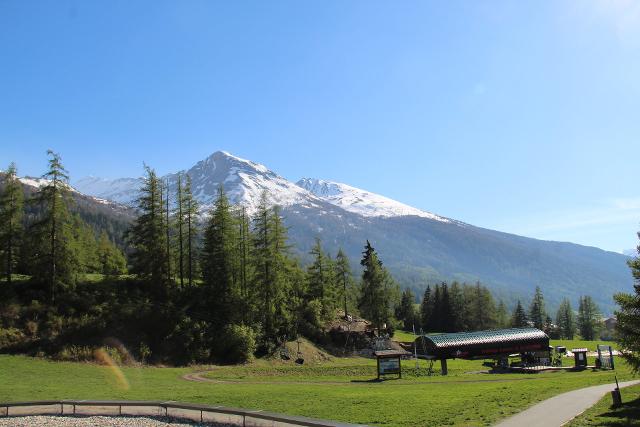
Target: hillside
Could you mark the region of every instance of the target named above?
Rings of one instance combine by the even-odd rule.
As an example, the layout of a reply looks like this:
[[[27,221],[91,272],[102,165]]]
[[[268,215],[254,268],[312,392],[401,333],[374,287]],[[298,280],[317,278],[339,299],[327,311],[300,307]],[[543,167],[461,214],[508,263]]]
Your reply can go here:
[[[579,295],[591,294],[605,313],[610,313],[615,309],[611,296],[616,292],[631,289],[632,279],[626,264],[627,256],[566,242],[544,241],[477,227],[417,209],[385,197],[344,184],[309,178],[302,179],[296,185],[260,164],[219,151],[183,172],[191,177],[195,196],[200,200],[204,215],[213,201],[218,186],[222,185],[233,203],[245,205],[251,213],[265,190],[272,202],[281,205],[294,247],[304,261],[315,237],[320,237],[327,250],[333,254],[343,246],[356,268],[365,239],[369,239],[380,253],[387,266],[402,286],[410,286],[420,295],[427,284],[440,280],[481,281],[493,289],[498,296],[510,302],[531,296],[536,285],[541,287],[552,311],[565,295],[576,302]],[[124,178],[112,181],[89,177],[74,184],[78,190],[90,195],[130,204],[138,192],[139,178]],[[164,176],[172,189],[176,181],[177,173]]]

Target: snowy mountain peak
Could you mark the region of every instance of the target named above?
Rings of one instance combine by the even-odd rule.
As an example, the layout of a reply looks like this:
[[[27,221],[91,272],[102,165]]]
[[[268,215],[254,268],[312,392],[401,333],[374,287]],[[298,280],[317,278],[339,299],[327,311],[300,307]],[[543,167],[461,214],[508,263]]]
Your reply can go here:
[[[346,210],[363,216],[374,217],[417,216],[450,223],[449,219],[421,210],[383,196],[373,193],[342,183],[328,181],[312,178],[303,178],[297,182],[297,185],[307,190],[330,203],[340,207]]]

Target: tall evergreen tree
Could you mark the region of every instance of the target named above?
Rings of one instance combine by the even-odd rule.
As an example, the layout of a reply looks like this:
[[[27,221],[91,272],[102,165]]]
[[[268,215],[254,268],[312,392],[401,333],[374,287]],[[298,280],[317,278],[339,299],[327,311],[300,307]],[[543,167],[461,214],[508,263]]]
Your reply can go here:
[[[262,327],[261,335],[263,348],[267,349],[278,341],[291,321],[290,314],[286,312],[287,308],[286,300],[290,285],[287,275],[290,264],[288,257],[287,231],[282,222],[279,209],[276,207],[269,209],[267,195],[263,193],[253,221],[253,243],[251,253],[251,260],[253,267],[252,287],[257,311],[257,318]]]
[[[414,306],[415,298],[411,290],[407,288],[402,293],[400,304],[396,308],[395,317],[402,322],[402,326],[405,331],[412,331],[416,323],[417,314]]]
[[[353,277],[349,260],[347,256],[341,248],[338,251],[335,262],[335,271],[337,284],[341,291],[345,318],[349,315],[348,309],[350,297],[353,292]]]
[[[489,290],[478,282],[477,281],[474,289],[473,316],[474,330],[484,330],[494,328],[496,323],[495,316],[496,309],[494,300]]]
[[[118,275],[126,273],[126,259],[122,251],[113,244],[109,239],[105,231],[103,231],[98,242],[98,257],[100,268],[100,273],[107,275]]]
[[[176,225],[178,247],[177,262],[178,278],[181,288],[184,287],[184,266],[185,262],[184,249],[185,243],[184,239],[185,235],[184,231],[185,225],[185,201],[183,195],[184,190],[182,180],[182,173],[178,173],[177,179],[176,202],[176,208],[174,213],[175,219],[175,227]]]
[[[579,305],[577,322],[579,331],[582,338],[586,340],[595,340],[599,331],[599,327],[601,319],[601,315],[597,306],[591,297],[592,296],[582,296],[579,301]]]
[[[17,263],[23,236],[23,191],[22,186],[17,177],[17,172],[15,164],[11,163],[4,177],[4,187],[0,197],[0,254],[2,258],[1,266],[3,274],[6,278],[7,283],[11,285],[12,275]]]
[[[197,200],[193,197],[191,183],[191,178],[187,173],[185,185],[183,191],[183,202],[184,204],[183,213],[185,217],[186,233],[186,264],[188,283],[190,287],[193,285],[198,269],[197,259],[199,258],[198,253],[197,234],[197,221],[199,206]]]
[[[50,299],[53,304],[58,290],[67,288],[75,283],[78,266],[77,252],[73,251],[72,219],[68,210],[69,196],[68,173],[62,164],[60,156],[48,149],[49,161],[49,169],[43,176],[47,184],[40,187],[35,196],[34,202],[40,205],[42,209],[42,215],[34,225],[31,233],[35,241],[36,250],[32,266],[32,274],[35,279],[43,283],[48,283],[50,292]]]
[[[502,329],[511,327],[511,323],[507,309],[505,304],[501,299],[497,307],[495,319],[496,323],[496,327]]]
[[[518,300],[512,316],[512,326],[515,328],[522,328],[528,326],[528,321],[526,313],[520,301]]]
[[[616,302],[620,308],[615,313],[617,318],[616,329],[616,338],[621,348],[626,350],[621,354],[632,367],[636,373],[640,373],[640,244],[637,248],[638,255],[634,258],[628,261],[634,281],[634,294],[619,293],[614,296]],[[640,232],[638,236],[640,239]]]
[[[238,313],[235,309],[235,303],[239,298],[236,273],[236,262],[237,228],[232,214],[230,204],[221,185],[218,190],[216,200],[205,230],[201,261],[203,280],[203,284],[209,288],[208,292],[211,298],[210,304],[213,323],[217,326],[235,322],[232,318],[233,313]]]
[[[166,292],[168,273],[167,266],[166,239],[163,201],[162,196],[161,183],[154,170],[145,165],[145,173],[144,184],[141,190],[141,194],[137,202],[139,214],[132,226],[128,231],[128,238],[133,250],[131,257],[131,263],[132,271],[158,287],[158,291],[162,293]]]
[[[361,283],[361,294],[359,305],[361,314],[372,322],[373,326],[379,330],[383,328],[383,325],[388,324],[391,317],[391,307],[393,303],[394,284],[387,271],[383,266],[375,250],[367,240],[361,264],[364,268]]]
[[[564,298],[561,303],[558,309],[556,317],[556,322],[560,336],[560,337],[564,339],[568,339],[572,340],[575,334],[576,329],[575,320],[575,316],[568,298]]]
[[[422,300],[420,307],[420,321],[421,327],[424,332],[429,332],[433,330],[432,325],[434,309],[434,300],[431,289],[429,285],[427,285]]]
[[[320,302],[322,309],[322,314],[324,318],[329,318],[333,316],[335,308],[336,296],[335,289],[335,273],[332,261],[325,253],[322,249],[320,239],[317,237],[315,243],[310,252],[313,258],[313,262],[307,267],[307,275],[309,300],[316,300]]]
[[[532,322],[534,327],[543,330],[545,326],[545,321],[547,314],[545,308],[544,299],[541,290],[537,285],[534,296],[531,303],[530,310],[529,318]]]

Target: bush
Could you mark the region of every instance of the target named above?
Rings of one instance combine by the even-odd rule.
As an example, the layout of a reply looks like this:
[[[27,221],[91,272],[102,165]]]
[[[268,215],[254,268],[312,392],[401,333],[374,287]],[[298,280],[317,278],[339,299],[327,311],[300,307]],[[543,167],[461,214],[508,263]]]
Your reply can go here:
[[[249,326],[233,325],[227,325],[223,330],[215,350],[216,357],[220,362],[227,363],[244,363],[251,360],[256,349],[256,341],[254,332]]]
[[[76,362],[93,361],[94,359],[94,351],[91,347],[85,346],[70,345],[68,346],[64,346],[54,357],[54,359],[62,361],[72,361]]]
[[[25,337],[23,332],[19,329],[10,327],[11,328],[0,328],[0,349],[4,349],[20,344],[24,341]]]

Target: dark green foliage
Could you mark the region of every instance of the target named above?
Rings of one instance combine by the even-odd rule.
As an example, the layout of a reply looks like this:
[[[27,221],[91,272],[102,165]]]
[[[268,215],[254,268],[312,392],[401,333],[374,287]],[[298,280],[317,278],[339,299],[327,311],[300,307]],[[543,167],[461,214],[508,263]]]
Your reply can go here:
[[[395,304],[394,295],[397,291],[397,286],[393,281],[389,274],[380,261],[377,254],[371,244],[367,241],[361,262],[361,264],[364,268],[361,284],[361,295],[359,303],[359,308],[363,317],[370,320],[375,327],[380,330],[388,324],[392,317],[392,309]]]
[[[227,325],[222,330],[216,344],[216,359],[223,363],[244,363],[250,361],[256,350],[256,344],[255,333],[250,327],[241,325]]]
[[[335,314],[338,302],[338,295],[336,283],[336,274],[332,260],[322,249],[320,239],[316,238],[316,243],[313,247],[310,253],[313,261],[307,268],[307,284],[308,300],[318,300],[322,308],[321,311],[323,319],[331,319]]]
[[[132,272],[138,275],[156,286],[159,292],[165,292],[168,280],[168,261],[166,251],[166,232],[162,194],[161,183],[154,170],[145,165],[145,180],[140,197],[137,202],[139,214],[128,233],[128,239],[132,248],[130,259]]]
[[[543,330],[545,329],[545,322],[547,315],[545,308],[544,299],[540,287],[537,286],[530,307],[529,316],[529,320],[533,323],[533,327]]]
[[[0,194],[0,272],[6,279],[8,284],[11,284],[12,276],[17,265],[20,248],[23,237],[23,201],[24,197],[22,187],[17,178],[16,166],[12,163],[4,175],[2,192]]]
[[[580,296],[577,323],[579,332],[582,338],[586,340],[594,340],[599,332],[601,319],[601,315],[598,307],[590,296],[585,296],[581,297]]]
[[[400,304],[396,307],[395,314],[396,319],[402,322],[402,328],[407,331],[413,331],[415,326],[419,326],[418,317],[415,307],[415,297],[410,289],[405,289],[402,293]]]
[[[64,169],[59,155],[49,150],[49,169],[42,177],[48,180],[45,185],[41,186],[35,195],[33,202],[41,208],[41,215],[31,227],[30,231],[31,245],[30,271],[35,281],[48,284],[49,288],[49,298],[53,303],[57,292],[66,290],[75,284],[77,278],[76,274],[81,267],[77,252],[74,247],[74,223],[67,207],[70,202],[67,170]]]
[[[628,261],[628,264],[635,282],[634,288],[635,292],[631,294],[620,293],[615,296],[615,301],[619,305],[619,309],[615,313],[617,318],[616,329],[616,339],[622,348],[626,350],[622,355],[630,364],[636,373],[640,372],[640,256],[636,257]],[[640,255],[640,246],[637,247],[638,253]],[[640,232],[638,236],[640,239]]]
[[[216,201],[208,220],[204,235],[204,242],[201,257],[203,284],[208,289],[211,317],[214,327],[220,327],[225,324],[240,322],[240,313],[236,310],[237,304],[241,297],[239,282],[240,277],[236,247],[238,243],[238,228],[232,215],[230,205],[222,187],[220,187]]]
[[[340,294],[339,298],[342,300],[345,317],[349,316],[350,312],[355,306],[357,303],[357,297],[349,259],[343,250],[339,248],[335,261],[335,277],[337,289],[338,289]]]
[[[518,300],[512,316],[512,327],[516,328],[528,327],[528,321],[526,313],[520,301]]]
[[[559,337],[563,339],[573,339],[576,331],[576,327],[575,316],[568,298],[565,298],[561,303],[556,316],[556,322],[558,329]]]
[[[497,327],[495,302],[489,290],[478,282],[472,286],[455,282],[450,286],[444,282],[432,288],[428,286],[423,297],[420,312],[422,323],[422,329],[426,332],[450,332],[483,330]]]
[[[506,306],[501,299],[497,307],[495,319],[497,328],[500,329],[511,328],[511,320],[508,312]]]

